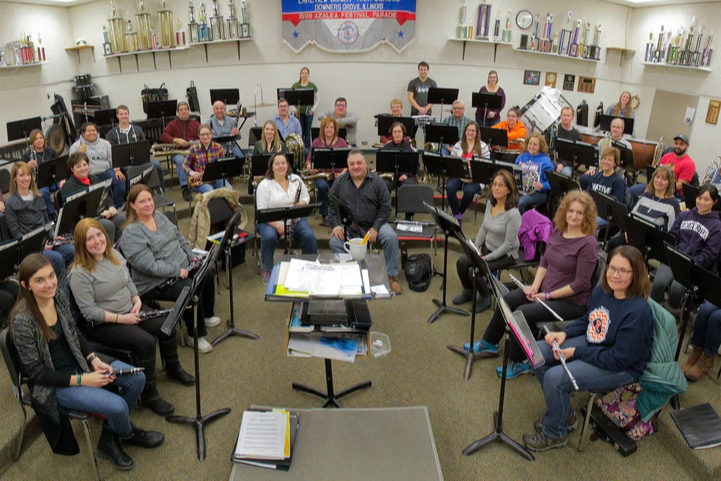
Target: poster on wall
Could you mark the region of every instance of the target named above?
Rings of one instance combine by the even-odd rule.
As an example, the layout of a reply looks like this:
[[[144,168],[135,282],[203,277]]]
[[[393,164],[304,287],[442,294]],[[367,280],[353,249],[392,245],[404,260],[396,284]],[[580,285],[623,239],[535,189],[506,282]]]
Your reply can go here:
[[[525,70],[524,75],[524,79],[523,81],[524,85],[540,85],[540,78],[541,72],[534,70]]]
[[[387,44],[399,53],[415,38],[416,0],[377,0],[373,1],[349,0],[328,1],[324,0],[282,0],[282,25],[284,41],[297,53],[309,45],[314,45],[324,51],[340,53],[353,53],[369,51],[383,44]]]

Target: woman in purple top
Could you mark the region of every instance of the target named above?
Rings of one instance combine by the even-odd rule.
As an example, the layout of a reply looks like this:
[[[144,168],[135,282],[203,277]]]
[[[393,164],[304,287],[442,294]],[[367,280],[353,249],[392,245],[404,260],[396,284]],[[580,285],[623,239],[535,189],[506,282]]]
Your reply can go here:
[[[504,90],[498,86],[498,75],[495,70],[491,70],[488,75],[487,85],[480,88],[480,93],[489,93],[499,95],[501,98],[501,105],[499,109],[487,109],[487,110],[480,106],[476,109],[475,117],[476,121],[483,127],[490,127],[501,121],[500,113],[505,106],[506,99]]]
[[[326,170],[315,169],[312,164],[313,152],[314,148],[347,148],[348,146],[345,140],[339,136],[339,125],[338,121],[331,117],[324,117],[320,123],[319,137],[313,140],[306,161],[306,169],[311,176],[321,173],[327,173],[327,178],[322,176],[315,179],[315,184],[318,202],[321,202],[320,212],[322,216],[321,226],[330,226],[330,222],[328,218],[328,212],[329,200],[328,193],[331,185],[335,177],[341,173],[344,169]]]
[[[587,301],[592,290],[592,278],[599,255],[599,246],[595,237],[597,212],[593,199],[585,192],[571,191],[563,198],[554,218],[555,227],[536,273],[533,283],[523,289],[512,290],[504,298],[511,311],[521,311],[535,336],[538,330],[536,323],[554,321],[555,317],[534,299],[541,299],[564,319],[575,319],[585,312]],[[481,340],[473,344],[474,352],[498,356],[500,341],[504,335],[506,324],[501,311],[497,308]],[[523,350],[515,340],[511,338],[507,379],[513,379],[532,370]],[[502,367],[497,367],[497,374],[501,375]],[[470,345],[464,344],[465,349],[470,349]]]

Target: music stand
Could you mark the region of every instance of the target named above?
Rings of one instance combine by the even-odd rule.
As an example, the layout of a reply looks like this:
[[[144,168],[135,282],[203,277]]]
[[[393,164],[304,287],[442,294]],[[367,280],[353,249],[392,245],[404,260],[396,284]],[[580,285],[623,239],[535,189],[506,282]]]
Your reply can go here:
[[[152,141],[147,140],[138,142],[113,145],[111,147],[112,168],[126,168],[132,166],[138,166],[150,163],[150,154]]]
[[[0,244],[0,279],[4,280],[12,276],[16,273],[20,263],[20,250],[19,246],[21,241],[19,237]]]
[[[605,230],[603,242],[607,245],[610,234],[610,226],[614,225],[623,231],[625,224],[625,220],[628,216],[628,207],[614,198],[606,194],[592,190],[591,189],[590,193],[597,207],[598,215],[608,223]]]
[[[51,186],[62,180],[66,180],[69,176],[69,171],[67,165],[68,156],[67,154],[45,162],[38,164],[36,183],[39,189],[40,188]]]
[[[117,120],[117,110],[114,108],[110,109],[106,109],[96,110],[94,113],[94,117],[95,123],[99,126],[113,126]]]
[[[550,170],[545,172],[550,186],[550,195],[548,201],[548,207],[551,219],[557,210],[557,206],[560,201],[569,191],[582,190],[578,181],[570,177],[555,171],[556,170]],[[521,186],[518,190],[522,190]]]
[[[390,136],[390,129],[394,123],[398,122],[404,125],[408,136],[411,138],[415,138],[416,126],[415,119],[411,117],[395,117],[387,115],[379,115],[377,118],[377,134],[380,136]]]
[[[633,135],[634,125],[634,119],[632,118],[615,116],[611,115],[606,115],[604,114],[600,116],[600,120],[599,127],[601,131],[609,132],[612,121],[617,118],[621,118],[624,122],[624,134]]]
[[[284,99],[288,101],[289,105],[293,105],[300,109],[300,107],[304,105],[313,106],[315,102],[315,91],[311,88],[305,87],[307,88],[277,88],[277,100]]]
[[[318,127],[311,127],[311,133],[312,139],[318,138],[320,135],[320,128]],[[340,127],[339,129],[338,136],[339,138],[343,138],[345,141],[347,134],[347,128],[345,127]]]
[[[416,173],[418,170],[418,162],[419,156],[417,152],[406,152],[395,150],[378,150],[376,153],[376,171],[379,173],[393,173],[394,185],[394,190],[397,191],[399,184],[398,179],[400,174],[405,173]],[[396,210],[397,208],[397,196],[396,198]]]
[[[171,315],[175,312],[174,323],[178,322],[183,312],[192,299],[194,315],[194,331],[193,335],[194,343],[194,355],[196,407],[196,414],[194,418],[175,415],[166,417],[166,421],[173,423],[190,425],[194,426],[196,431],[197,453],[199,461],[203,461],[205,457],[205,449],[204,428],[206,424],[230,413],[231,408],[223,408],[202,416],[201,404],[200,373],[198,343],[198,318],[197,305],[200,293],[210,266],[217,258],[218,249],[213,246],[193,278],[192,289],[185,286],[176,304],[184,306],[176,312],[172,310]],[[181,301],[184,292],[186,298]],[[162,328],[165,329],[168,320]]]
[[[177,110],[177,100],[168,100],[166,101],[148,102],[143,104],[147,115],[147,119],[163,119],[163,125],[165,125],[165,117],[175,117]]]
[[[464,310],[448,306],[446,302],[447,296],[447,282],[446,284],[449,238],[452,236],[461,239],[465,238],[457,219],[456,219],[443,211],[423,201],[425,207],[441,230],[443,231],[445,236],[444,247],[443,273],[433,272],[443,276],[442,291],[442,300],[432,299],[433,303],[440,307],[429,317],[428,323],[432,323],[439,318],[440,315],[447,312],[468,316],[471,315]]]
[[[48,225],[36,229],[23,235],[20,239],[18,258],[18,264],[27,256],[34,253],[42,253],[48,239],[48,235],[52,230],[52,224],[46,224]]]
[[[579,166],[584,165],[587,170],[591,167],[598,167],[598,150],[596,145],[583,142],[569,140],[558,138],[556,144],[556,152],[558,159],[566,161],[571,161],[574,174],[578,171]]]
[[[674,246],[675,241],[669,233],[661,230],[656,225],[645,220],[632,213],[624,220],[628,244],[636,248],[643,254],[647,261],[651,259],[657,260],[661,262],[666,262],[667,258],[664,246],[664,242]]]
[[[443,119],[443,110],[444,104],[450,104],[458,99],[459,89],[455,88],[446,88],[430,87],[428,91],[428,98],[427,102],[430,104],[441,104],[441,110],[439,119]]]
[[[519,165],[506,162],[491,160],[490,161],[479,157],[474,157],[474,160],[470,163],[471,169],[471,177],[474,183],[481,183],[486,185],[490,185],[490,180],[498,171],[503,170],[507,171],[512,175],[516,182],[517,188],[522,189],[522,169]]]
[[[11,141],[21,139],[26,139],[27,144],[30,132],[34,129],[42,130],[42,118],[38,116],[38,117],[29,118],[16,121],[8,122],[6,125],[8,141]]]
[[[446,182],[446,177],[457,178],[466,178],[467,174],[465,161],[457,157],[444,157],[439,154],[435,154],[424,152],[422,155],[423,163],[429,174],[436,175],[441,182],[442,186],[441,195],[441,202],[442,200],[441,210],[445,210]]]
[[[459,141],[458,128],[455,126],[449,126],[444,124],[434,123],[425,125],[425,138],[426,142],[436,142],[440,145],[438,151],[440,154],[443,144],[455,145]]]
[[[313,204],[265,209],[260,209],[255,212],[256,223],[266,223],[278,221],[282,221],[287,226],[288,221],[296,218],[309,217],[315,210],[321,206],[321,203],[315,203]],[[288,231],[287,227],[284,231],[285,248],[283,254],[289,254],[292,240],[288,238]]]
[[[59,212],[54,234],[56,236],[74,232],[75,225],[82,219],[88,217],[92,218],[96,217],[106,189],[112,180],[108,179],[71,195],[63,200],[63,204]]]
[[[128,192],[132,186],[139,183],[141,184],[148,185],[154,168],[152,165],[147,167],[141,166],[131,167],[127,173],[127,186]]]
[[[483,107],[484,111],[483,120],[484,118],[484,124],[487,117],[488,109],[501,111],[501,106],[503,98],[498,93],[492,92],[483,93],[479,92],[472,92],[472,107],[477,108]]]
[[[210,343],[214,347],[225,339],[231,336],[239,336],[257,340],[259,336],[249,331],[242,330],[235,327],[234,320],[234,304],[233,285],[231,267],[231,250],[236,229],[237,220],[241,215],[242,209],[238,208],[228,222],[225,232],[218,245],[218,249],[224,253],[226,264],[228,271],[229,293],[229,304],[230,316],[227,322],[227,329]]]
[[[222,178],[224,182],[229,178],[242,175],[245,158],[237,158],[232,156],[218,159],[205,165],[202,178],[202,183],[212,183]]]
[[[332,169],[335,173],[335,169],[347,169],[347,158],[351,148],[313,148],[311,156],[311,160],[312,168],[324,170],[327,169]]]
[[[209,90],[211,105],[219,100],[223,101],[227,105],[237,105],[240,100],[240,90],[237,88],[230,88],[228,89],[211,89]]]
[[[508,132],[504,129],[488,127],[480,127],[480,132],[481,140],[487,144],[490,150],[494,146],[504,147],[508,147]]]
[[[490,276],[489,280],[500,311],[506,323],[504,349],[498,410],[494,412],[494,430],[491,434],[472,443],[462,451],[462,455],[470,455],[484,446],[494,441],[505,443],[529,461],[536,459],[526,448],[515,441],[503,432],[503,415],[508,357],[511,332],[513,334],[534,368],[540,367],[545,362],[539,350],[533,335],[522,312],[518,310],[512,313],[501,292],[500,282],[494,276]],[[471,350],[473,347],[473,341],[471,341]]]
[[[682,296],[680,306],[681,311],[685,311],[687,302],[691,295],[699,292],[700,288],[699,282],[700,278],[698,274],[702,268],[696,265],[692,257],[676,248],[672,244],[664,242],[663,244],[666,256],[666,263],[672,271],[674,280],[684,287],[685,291]],[[674,359],[678,361],[688,321],[689,316],[684,314],[682,317],[682,323],[679,332],[679,338]],[[715,303],[719,294],[718,290],[711,297]]]

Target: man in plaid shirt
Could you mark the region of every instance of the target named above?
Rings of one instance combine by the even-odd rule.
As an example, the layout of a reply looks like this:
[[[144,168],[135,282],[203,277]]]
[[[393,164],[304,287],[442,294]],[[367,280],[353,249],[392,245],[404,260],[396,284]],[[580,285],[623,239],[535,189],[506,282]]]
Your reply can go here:
[[[202,179],[205,168],[207,164],[216,161],[224,156],[224,151],[221,145],[212,141],[212,129],[208,124],[202,124],[198,130],[200,142],[191,146],[185,157],[182,167],[188,177],[188,182],[194,192],[203,193],[222,187],[231,187],[227,181],[220,179],[210,183],[199,183]]]

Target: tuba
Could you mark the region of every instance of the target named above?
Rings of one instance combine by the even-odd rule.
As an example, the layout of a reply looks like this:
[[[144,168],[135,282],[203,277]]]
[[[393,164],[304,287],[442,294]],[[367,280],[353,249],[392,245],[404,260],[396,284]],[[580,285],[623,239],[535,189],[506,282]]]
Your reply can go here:
[[[296,167],[302,165],[305,161],[305,147],[304,142],[301,136],[295,133],[290,133],[284,140],[288,152],[293,154],[294,156]]]
[[[659,143],[655,146],[654,153],[651,166],[656,167],[663,155],[664,150],[666,149],[665,140],[664,135],[659,139]]]

